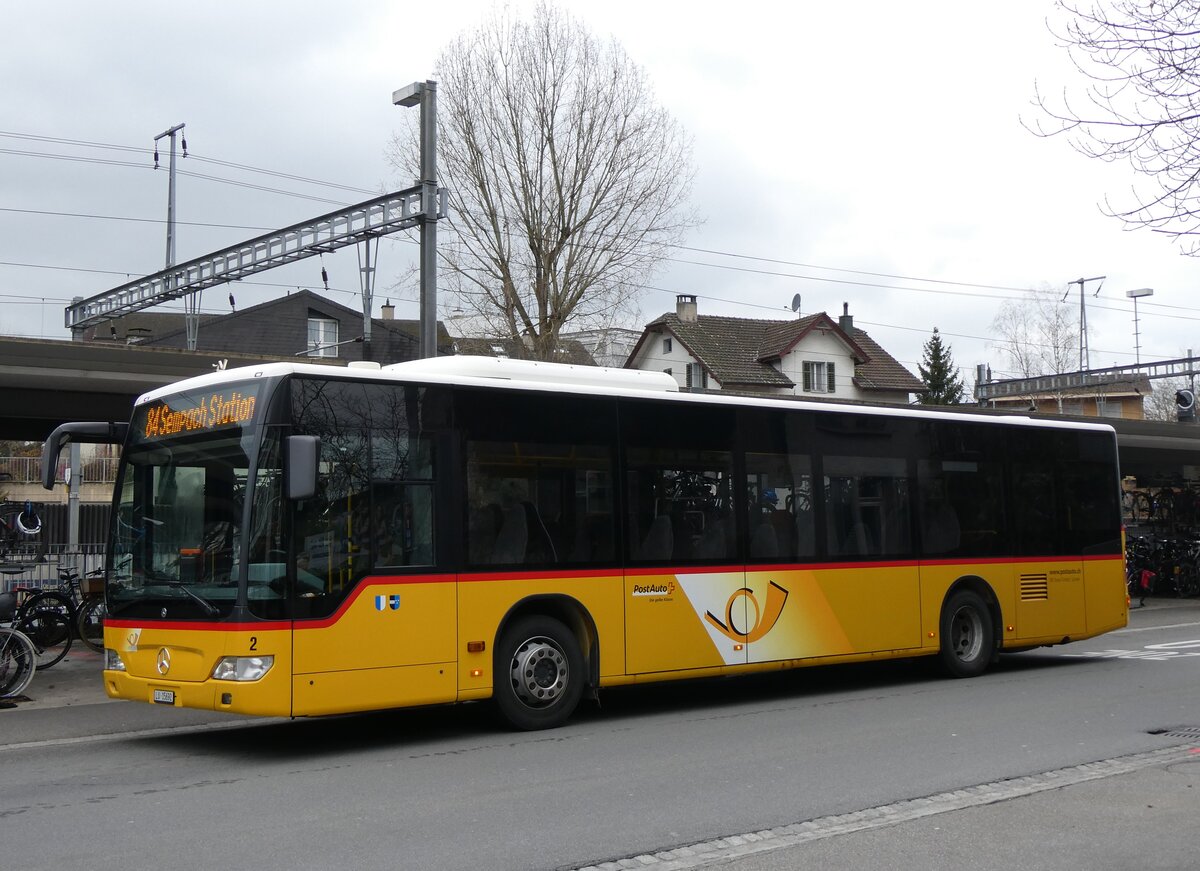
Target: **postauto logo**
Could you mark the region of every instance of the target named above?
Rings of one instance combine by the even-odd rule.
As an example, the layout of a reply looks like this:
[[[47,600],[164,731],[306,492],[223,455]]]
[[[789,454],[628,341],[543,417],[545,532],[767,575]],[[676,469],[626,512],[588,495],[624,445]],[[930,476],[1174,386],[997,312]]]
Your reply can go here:
[[[674,579],[665,583],[651,584],[633,584],[632,596],[669,596],[674,594],[676,590],[676,585]]]
[[[761,639],[774,627],[781,614],[789,592],[771,580],[768,587],[765,605],[761,607],[752,589],[745,587],[736,590],[728,600],[723,621],[709,611],[705,613],[705,619],[718,631],[735,642],[752,643]],[[743,603],[745,618],[741,617]]]

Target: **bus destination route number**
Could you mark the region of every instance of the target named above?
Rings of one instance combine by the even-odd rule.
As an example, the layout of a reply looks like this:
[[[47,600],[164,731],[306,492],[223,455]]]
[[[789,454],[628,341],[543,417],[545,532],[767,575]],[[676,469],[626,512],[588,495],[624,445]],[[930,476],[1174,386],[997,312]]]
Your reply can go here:
[[[182,434],[217,430],[222,428],[243,425],[253,420],[256,404],[256,397],[236,390],[224,390],[198,397],[183,395],[155,402],[146,408],[141,436],[146,439],[166,437]]]

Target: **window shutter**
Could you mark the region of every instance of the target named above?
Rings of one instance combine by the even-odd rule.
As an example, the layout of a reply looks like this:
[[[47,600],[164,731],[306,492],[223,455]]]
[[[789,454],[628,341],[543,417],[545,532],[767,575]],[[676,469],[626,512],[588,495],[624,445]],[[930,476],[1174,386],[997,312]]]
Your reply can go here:
[[[690,363],[686,365],[686,388],[691,389],[693,385],[693,376],[694,364]]]
[[[806,361],[802,363],[802,389],[806,392],[812,392],[813,388],[813,363]]]
[[[835,365],[832,361],[826,364],[827,372],[827,392],[831,393],[835,393]]]

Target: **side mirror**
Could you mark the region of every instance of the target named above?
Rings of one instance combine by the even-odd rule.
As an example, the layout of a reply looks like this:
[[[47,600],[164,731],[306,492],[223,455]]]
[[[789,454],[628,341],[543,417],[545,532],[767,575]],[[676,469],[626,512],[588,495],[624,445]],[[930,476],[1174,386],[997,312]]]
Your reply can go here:
[[[59,425],[44,443],[41,461],[41,483],[45,489],[52,490],[55,482],[57,461],[62,448],[72,442],[110,444],[124,445],[130,424],[119,422],[74,422]]]
[[[285,492],[286,499],[299,500],[311,498],[316,494],[317,488],[318,463],[320,440],[318,436],[304,435],[293,435],[284,438]]]

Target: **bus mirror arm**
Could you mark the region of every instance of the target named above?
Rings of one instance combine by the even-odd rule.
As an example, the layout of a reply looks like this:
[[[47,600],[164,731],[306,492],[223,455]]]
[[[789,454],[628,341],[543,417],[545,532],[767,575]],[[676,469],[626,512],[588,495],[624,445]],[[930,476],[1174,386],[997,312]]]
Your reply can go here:
[[[318,463],[320,440],[318,436],[304,435],[293,435],[284,438],[284,456],[286,474],[285,495],[289,500],[299,500],[311,498],[316,494]]]
[[[41,483],[45,489],[52,490],[55,482],[57,462],[62,448],[71,442],[124,445],[130,424],[122,422],[73,422],[59,425],[45,441],[41,461]]]

